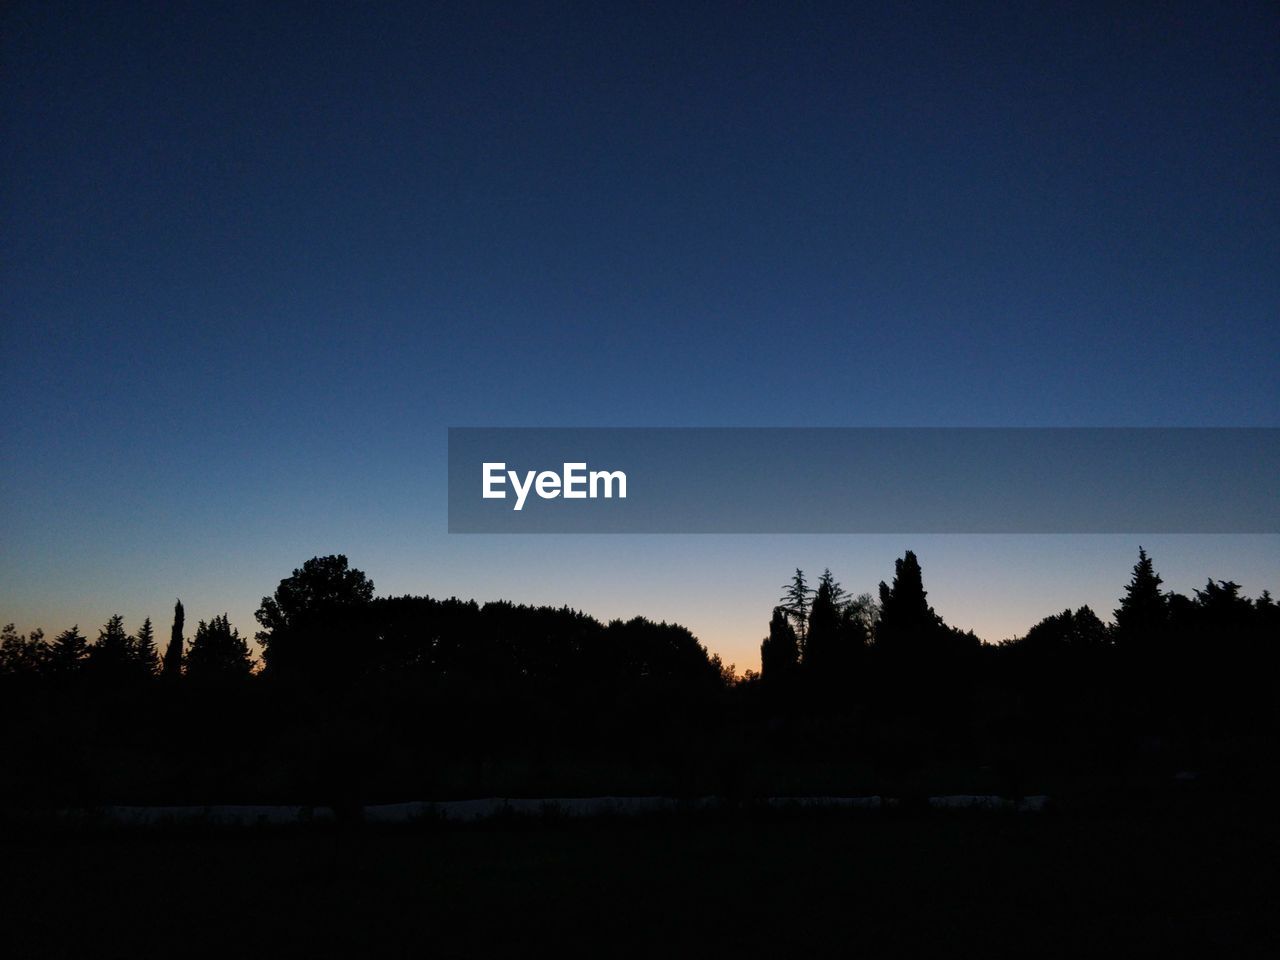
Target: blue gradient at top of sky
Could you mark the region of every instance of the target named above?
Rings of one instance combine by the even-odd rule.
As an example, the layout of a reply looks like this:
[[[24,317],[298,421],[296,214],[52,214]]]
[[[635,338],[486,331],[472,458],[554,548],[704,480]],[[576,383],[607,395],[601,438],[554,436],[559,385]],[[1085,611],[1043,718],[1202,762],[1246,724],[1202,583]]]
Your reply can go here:
[[[553,4],[16,3],[0,11],[0,307],[6,471],[0,485],[0,617],[28,626],[93,628],[114,611],[164,620],[176,594],[196,619],[226,610],[246,630],[257,599],[309,555],[344,551],[385,589],[567,603],[610,617],[643,612],[685,620],[727,659],[750,663],[778,584],[795,565],[845,567],[850,588],[871,590],[906,544],[895,539],[545,538],[464,543],[445,534],[446,426],[1042,426],[1271,426],[1280,423],[1280,87],[1275,4]],[[1025,617],[1100,598],[1096,576],[1120,589],[1137,546],[1132,538],[958,538],[921,553],[926,575],[991,640],[1027,627]],[[1254,594],[1280,581],[1277,538],[1169,539],[1183,591],[1210,575],[1235,578]],[[976,601],[1034,546],[1019,598]]]

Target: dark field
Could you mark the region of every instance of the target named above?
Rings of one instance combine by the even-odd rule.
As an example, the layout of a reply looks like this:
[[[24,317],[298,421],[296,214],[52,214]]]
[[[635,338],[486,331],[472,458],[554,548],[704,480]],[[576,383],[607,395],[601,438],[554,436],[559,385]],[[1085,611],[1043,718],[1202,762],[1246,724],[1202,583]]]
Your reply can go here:
[[[1260,815],[1067,816],[921,815],[730,816],[560,823],[525,822],[396,830],[52,831],[5,837],[2,849],[7,956],[357,956],[527,955],[542,948],[598,955],[798,955],[829,954],[1064,957],[1157,955],[1264,956],[1280,951],[1280,830]]]

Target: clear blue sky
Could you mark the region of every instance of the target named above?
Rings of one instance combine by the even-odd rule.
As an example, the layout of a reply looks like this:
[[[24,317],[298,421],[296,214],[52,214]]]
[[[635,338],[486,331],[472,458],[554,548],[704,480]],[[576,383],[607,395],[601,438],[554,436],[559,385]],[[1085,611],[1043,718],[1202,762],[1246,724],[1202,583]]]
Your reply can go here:
[[[15,3],[0,12],[0,303],[4,440],[0,620],[93,630],[113,612],[167,622],[174,595],[199,619],[227,609],[244,632],[260,597],[310,555],[343,551],[384,590],[571,604],[605,617],[642,613],[684,621],[725,658],[752,665],[778,586],[794,566],[830,567],[855,591],[873,589],[905,547],[917,548],[939,612],[993,640],[1023,630],[1041,615],[1086,601],[1110,611],[1136,554],[1136,538],[632,537],[469,538],[445,534],[445,428],[451,425],[1172,425],[1280,425],[1280,13],[1274,3],[1128,4],[509,4]],[[1171,586],[1186,591],[1210,576],[1236,578],[1252,594],[1280,586],[1278,538],[1161,538],[1146,542]]]

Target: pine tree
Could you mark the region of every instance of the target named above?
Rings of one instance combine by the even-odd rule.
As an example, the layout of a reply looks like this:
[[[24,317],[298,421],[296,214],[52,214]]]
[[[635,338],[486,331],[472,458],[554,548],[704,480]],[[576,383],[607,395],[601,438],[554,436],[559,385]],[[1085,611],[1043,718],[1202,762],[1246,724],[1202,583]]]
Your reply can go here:
[[[154,639],[154,633],[150,617],[144,619],[142,626],[133,639],[133,658],[140,670],[150,677],[156,675],[159,667],[159,660]]]
[[[171,636],[164,655],[163,670],[163,676],[171,681],[181,676],[182,668],[184,640],[183,636],[184,620],[184,608],[179,598],[175,604],[174,620],[171,630]]]
[[[51,643],[46,668],[52,675],[67,676],[78,672],[87,659],[88,647],[87,638],[79,632],[77,624],[58,635]]]
[[[99,633],[97,640],[88,650],[88,666],[96,676],[117,680],[130,674],[134,662],[132,638],[125,632],[122,615],[116,614],[111,616]]]
[[[1138,560],[1133,569],[1133,574],[1118,608],[1114,611],[1117,647],[1132,652],[1148,652],[1168,625],[1168,599],[1159,589],[1163,581],[1155,572],[1152,561],[1141,546]]]
[[[842,609],[849,601],[849,594],[834,577],[830,569],[826,568],[820,578],[819,583],[820,587],[825,584],[829,592],[832,604],[838,610]]]

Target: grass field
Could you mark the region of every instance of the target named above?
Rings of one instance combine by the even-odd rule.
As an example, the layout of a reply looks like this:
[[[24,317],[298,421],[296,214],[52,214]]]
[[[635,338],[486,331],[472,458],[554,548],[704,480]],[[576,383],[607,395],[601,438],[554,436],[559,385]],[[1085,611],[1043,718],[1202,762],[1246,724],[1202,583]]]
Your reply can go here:
[[[1280,830],[1259,817],[1111,817],[847,814],[842,816],[673,818],[575,823],[500,823],[468,828],[206,831],[62,831],[6,837],[2,848],[7,957],[351,956],[520,956],[547,949],[597,955],[823,955],[914,956],[1279,955]]]

